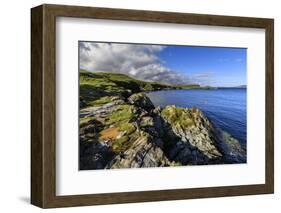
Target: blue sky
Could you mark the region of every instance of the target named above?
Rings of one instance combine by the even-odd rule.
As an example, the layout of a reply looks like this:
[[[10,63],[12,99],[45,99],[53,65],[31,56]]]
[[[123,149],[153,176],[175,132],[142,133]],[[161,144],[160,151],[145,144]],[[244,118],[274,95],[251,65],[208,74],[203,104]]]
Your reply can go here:
[[[79,43],[79,50],[80,68],[95,72],[114,72],[126,74],[140,80],[162,82],[172,84],[196,84],[214,86],[223,86],[228,87],[235,86],[246,85],[246,57],[247,52],[246,48],[214,47],[186,46],[166,45],[136,44],[84,41]]]
[[[195,79],[200,78],[203,84],[207,84],[213,86],[229,86],[246,85],[246,54],[247,50],[244,48],[226,48],[210,47],[188,46],[167,46],[164,50],[158,53],[160,58],[164,62],[166,67],[181,73],[186,74]]]

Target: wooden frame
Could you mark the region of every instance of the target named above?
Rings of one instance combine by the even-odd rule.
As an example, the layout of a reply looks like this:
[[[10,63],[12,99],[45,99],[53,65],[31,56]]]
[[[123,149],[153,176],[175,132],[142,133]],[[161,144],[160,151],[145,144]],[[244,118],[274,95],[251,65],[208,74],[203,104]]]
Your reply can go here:
[[[106,204],[139,202],[169,200],[215,197],[274,193],[274,31],[274,21],[271,19],[224,16],[189,14],[147,11],[116,9],[54,5],[42,5],[31,9],[31,83],[31,113],[32,111],[31,124],[31,203],[43,208]],[[56,62],[55,52],[56,16],[103,19],[169,23],[223,26],[257,28],[263,28],[266,32],[266,142],[266,171],[265,184],[255,185],[201,188],[134,192],[114,193],[83,195],[56,196],[56,114],[56,86],[55,82],[56,72],[55,66]]]

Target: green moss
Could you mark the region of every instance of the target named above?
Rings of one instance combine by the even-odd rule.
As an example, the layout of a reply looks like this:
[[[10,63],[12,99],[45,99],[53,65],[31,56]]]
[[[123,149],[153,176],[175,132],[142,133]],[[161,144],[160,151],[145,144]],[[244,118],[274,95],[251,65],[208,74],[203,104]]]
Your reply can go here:
[[[129,135],[135,131],[136,129],[136,128],[133,124],[129,123],[124,123],[120,125],[119,128],[120,131],[126,131],[126,134]]]
[[[128,136],[124,136],[120,138],[115,141],[115,143],[120,144],[122,144],[126,142],[130,139]]]
[[[188,118],[184,119],[181,119],[179,122],[179,124],[183,127],[188,127],[194,125],[194,123],[192,119]]]
[[[133,124],[129,123],[121,123],[119,127],[118,128],[119,131],[126,131],[125,135],[124,135],[120,138],[113,141],[112,148],[115,153],[118,153],[123,152],[130,148],[134,140],[135,142],[137,135],[138,134],[135,134],[136,127]]]
[[[124,151],[128,149],[131,145],[130,138],[128,136],[124,136],[118,139],[113,142],[112,148],[115,153],[119,153]]]
[[[93,106],[95,105],[99,106],[100,105],[106,104],[112,102],[112,100],[116,97],[114,96],[105,96],[101,98],[90,102],[89,105]]]
[[[80,127],[82,127],[88,124],[88,122],[94,118],[93,116],[86,116],[84,117],[79,119]]]
[[[164,119],[168,121],[171,125],[179,125],[184,128],[187,128],[193,125],[194,125],[193,117],[189,111],[187,109],[173,106],[169,106],[162,110],[161,115]]]
[[[115,111],[113,111],[111,115],[109,115],[107,123],[109,125],[113,124],[117,124],[119,126],[123,123],[127,123],[135,117],[135,114],[133,112],[134,107],[130,105],[126,104],[122,104],[124,105],[120,105]]]

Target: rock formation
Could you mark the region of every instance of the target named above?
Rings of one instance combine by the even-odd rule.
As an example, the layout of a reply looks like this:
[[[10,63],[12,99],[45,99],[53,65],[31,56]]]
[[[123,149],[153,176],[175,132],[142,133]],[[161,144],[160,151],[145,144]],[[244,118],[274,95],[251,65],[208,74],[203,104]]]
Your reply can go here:
[[[167,89],[196,88],[201,88],[197,85],[188,85],[174,86],[162,84],[155,82],[146,82],[137,80],[121,74],[105,73],[91,73],[86,71],[80,70],[80,111],[79,148],[80,155],[79,166],[81,170],[96,169],[129,168],[174,166],[185,165],[199,165],[233,163],[246,163],[246,151],[240,146],[240,142],[227,133],[215,127],[211,122],[199,109],[193,108],[182,108],[174,106],[167,106],[162,109],[158,107],[155,108],[151,100],[142,92]]]
[[[174,106],[167,106],[163,109],[159,108],[155,108],[149,98],[143,93],[135,93],[127,98],[113,97],[109,103],[83,108],[80,112],[80,169],[99,169],[122,168],[156,167],[186,165],[200,165],[230,163],[242,163],[246,161],[246,152],[241,147],[239,142],[228,134],[216,128],[200,110],[195,108],[181,108]]]

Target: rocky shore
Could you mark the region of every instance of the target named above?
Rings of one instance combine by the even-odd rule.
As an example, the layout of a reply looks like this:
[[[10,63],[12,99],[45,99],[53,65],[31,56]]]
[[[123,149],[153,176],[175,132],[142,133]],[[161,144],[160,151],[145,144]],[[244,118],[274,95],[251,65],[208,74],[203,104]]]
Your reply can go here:
[[[140,88],[135,90],[125,84],[129,80],[119,81],[109,79],[96,82],[96,78],[87,73],[87,79],[82,72],[82,79],[80,75],[80,116],[80,170],[99,169],[130,168],[151,167],[162,167],[186,165],[232,164],[246,162],[246,151],[240,146],[240,142],[227,133],[214,127],[210,120],[198,108],[182,108],[171,105],[164,108],[155,107],[151,101]],[[86,86],[89,90],[84,90]],[[83,87],[81,90],[81,83]]]

